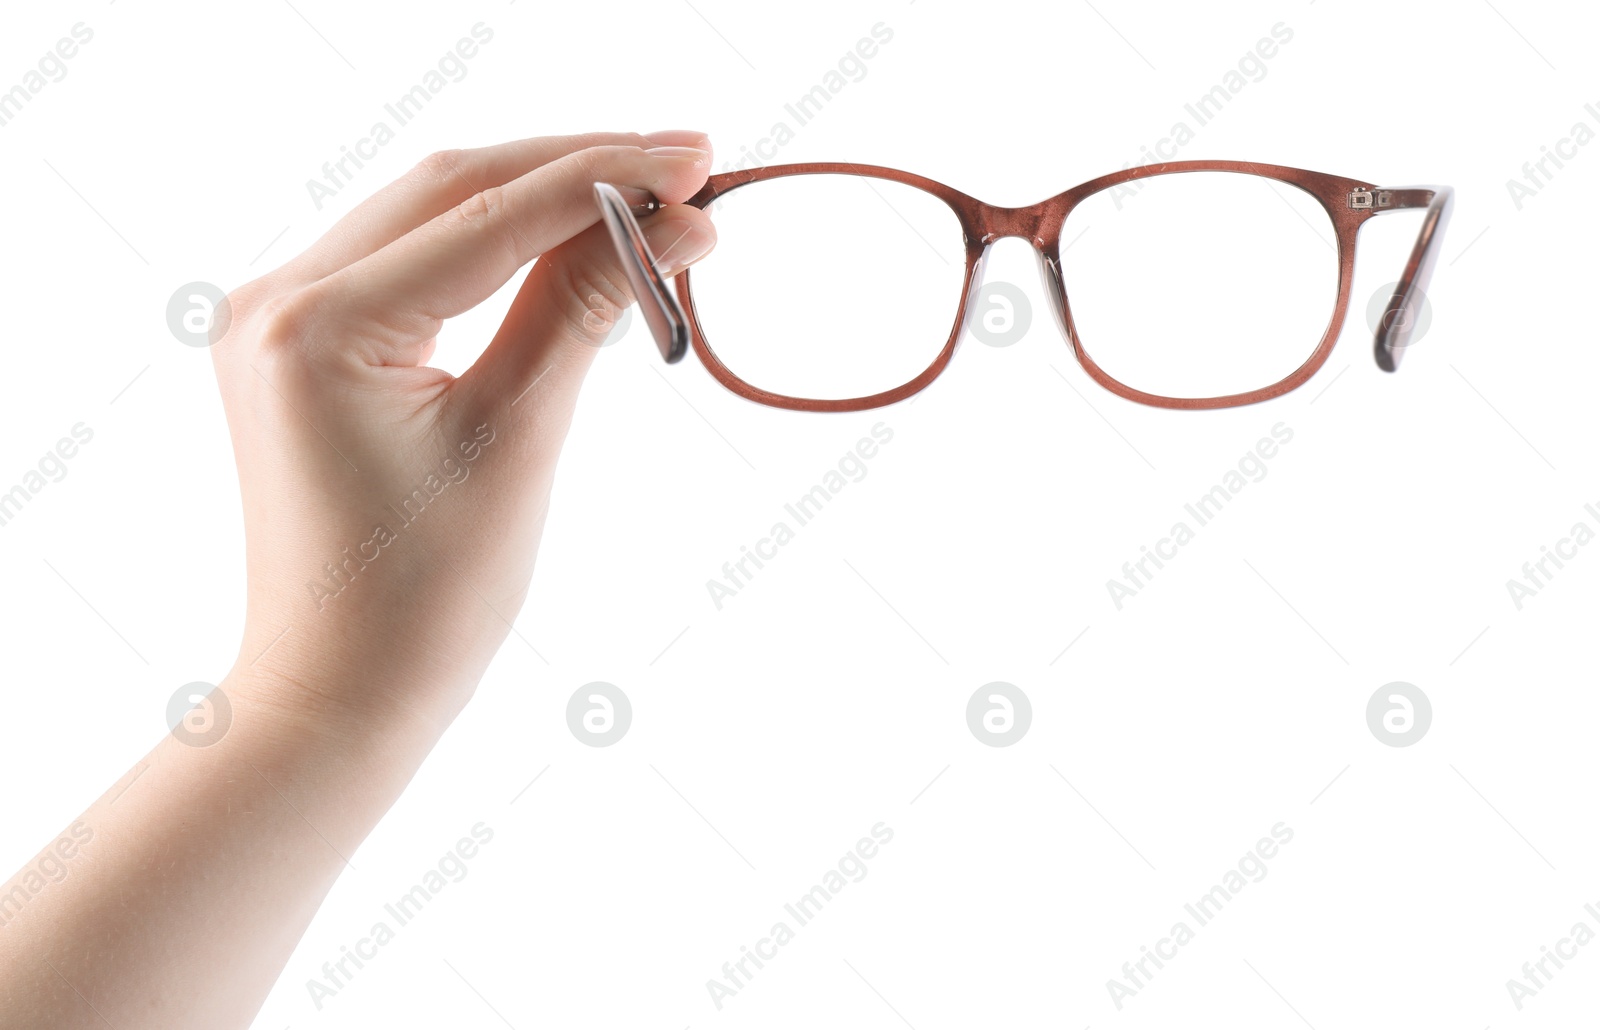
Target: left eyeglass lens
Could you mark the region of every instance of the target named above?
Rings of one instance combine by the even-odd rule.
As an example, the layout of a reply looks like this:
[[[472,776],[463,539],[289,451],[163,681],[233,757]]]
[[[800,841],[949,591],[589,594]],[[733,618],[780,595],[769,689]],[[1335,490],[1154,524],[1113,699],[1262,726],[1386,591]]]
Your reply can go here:
[[[738,187],[706,207],[718,231],[716,249],[695,266],[688,279],[694,306],[707,346],[736,377],[761,390],[811,401],[865,398],[906,384],[932,365],[952,333],[964,286],[965,246],[958,218],[942,200],[913,186],[873,177],[827,173],[783,176]]]

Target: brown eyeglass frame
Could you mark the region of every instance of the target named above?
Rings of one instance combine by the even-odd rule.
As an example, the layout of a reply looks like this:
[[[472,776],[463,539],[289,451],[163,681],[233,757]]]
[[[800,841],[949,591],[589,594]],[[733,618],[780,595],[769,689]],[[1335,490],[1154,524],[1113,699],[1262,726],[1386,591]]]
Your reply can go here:
[[[1364,181],[1282,166],[1249,162],[1192,160],[1132,167],[1098,177],[1033,205],[1011,208],[994,206],[924,176],[879,166],[832,162],[774,165],[716,174],[686,203],[700,209],[743,186],[782,177],[813,174],[845,174],[893,181],[914,187],[941,199],[956,214],[964,235],[966,254],[965,285],[950,336],[934,361],[914,379],[893,389],[861,398],[822,400],[798,398],[766,391],[744,382],[723,364],[705,338],[695,308],[689,269],[677,276],[676,292],[686,315],[688,335],[702,363],[721,384],[742,397],[771,406],[802,411],[859,411],[894,403],[925,389],[946,368],[967,325],[969,301],[980,278],[987,247],[999,238],[1016,237],[1027,240],[1042,257],[1057,320],[1082,367],[1103,387],[1129,400],[1163,408],[1204,409],[1245,405],[1275,398],[1303,384],[1324,365],[1342,329],[1349,303],[1358,231],[1373,216],[1405,210],[1426,210],[1422,227],[1374,338],[1374,357],[1381,370],[1395,372],[1417,320],[1452,207],[1453,191],[1448,185],[1381,188]],[[1091,359],[1078,336],[1061,272],[1060,235],[1068,215],[1085,198],[1127,182],[1161,175],[1199,171],[1245,173],[1284,183],[1312,195],[1328,214],[1337,238],[1339,285],[1334,311],[1319,345],[1301,366],[1277,383],[1253,391],[1210,398],[1172,398],[1138,391],[1109,376]],[[664,354],[670,362],[682,357],[682,346]]]

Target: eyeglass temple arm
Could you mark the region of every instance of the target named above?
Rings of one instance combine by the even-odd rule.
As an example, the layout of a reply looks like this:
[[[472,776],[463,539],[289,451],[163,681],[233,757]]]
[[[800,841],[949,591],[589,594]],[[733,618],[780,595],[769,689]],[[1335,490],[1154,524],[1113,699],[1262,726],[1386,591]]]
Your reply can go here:
[[[688,320],[676,298],[668,288],[635,215],[652,213],[661,206],[653,199],[631,207],[617,188],[607,183],[595,183],[594,190],[596,200],[636,299],[664,360],[670,364],[680,361],[687,351],[689,335]]]
[[[1453,188],[1446,186],[1431,186],[1387,189],[1355,190],[1350,194],[1351,208],[1369,208],[1374,215],[1423,208],[1426,212],[1419,234],[1401,277],[1380,321],[1374,340],[1374,357],[1383,371],[1395,372],[1417,322],[1428,284],[1442,246],[1442,238],[1453,207]]]

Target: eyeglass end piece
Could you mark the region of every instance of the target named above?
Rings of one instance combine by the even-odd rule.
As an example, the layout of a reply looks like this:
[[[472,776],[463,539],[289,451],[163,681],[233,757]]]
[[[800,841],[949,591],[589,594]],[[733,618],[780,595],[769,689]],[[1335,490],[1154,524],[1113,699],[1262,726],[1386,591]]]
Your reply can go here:
[[[595,197],[624,271],[664,361],[671,365],[681,360],[687,351],[689,334],[687,318],[667,284],[638,224],[632,207],[615,186],[601,182],[594,185]]]

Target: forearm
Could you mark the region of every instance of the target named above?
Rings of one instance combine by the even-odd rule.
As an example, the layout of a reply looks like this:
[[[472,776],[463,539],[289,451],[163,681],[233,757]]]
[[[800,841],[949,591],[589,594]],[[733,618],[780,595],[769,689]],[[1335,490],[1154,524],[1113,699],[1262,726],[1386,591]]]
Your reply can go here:
[[[293,685],[260,677],[231,677],[220,684],[232,707],[232,724],[219,742],[198,748],[169,735],[80,817],[77,852],[59,864],[66,872],[33,894],[25,886],[0,900],[0,1027],[220,1028],[248,1026],[323,899],[354,851],[406,785],[448,721],[399,710],[315,714],[296,709]],[[25,882],[21,873],[0,888],[9,891]]]

